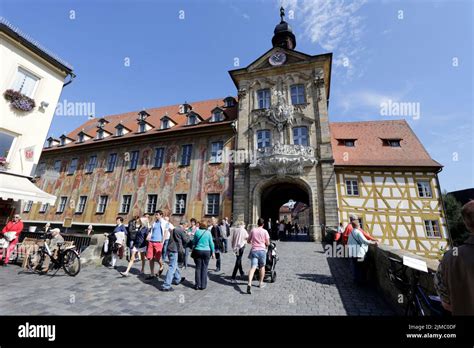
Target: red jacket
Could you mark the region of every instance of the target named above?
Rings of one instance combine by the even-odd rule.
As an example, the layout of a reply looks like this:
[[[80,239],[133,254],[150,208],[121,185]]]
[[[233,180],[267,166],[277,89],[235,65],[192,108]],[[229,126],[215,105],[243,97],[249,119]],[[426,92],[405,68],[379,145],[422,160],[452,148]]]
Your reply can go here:
[[[16,237],[17,239],[20,235],[23,229],[23,223],[20,219],[18,222],[13,221],[9,221],[6,226],[2,229],[2,233],[11,232],[16,232]]]
[[[349,236],[351,233],[353,229],[353,227],[351,223],[349,223],[346,228],[342,236],[342,242],[345,246],[347,244]],[[365,238],[369,240],[376,241],[377,239],[373,237],[368,233],[361,228],[358,229],[363,233],[363,234]]]

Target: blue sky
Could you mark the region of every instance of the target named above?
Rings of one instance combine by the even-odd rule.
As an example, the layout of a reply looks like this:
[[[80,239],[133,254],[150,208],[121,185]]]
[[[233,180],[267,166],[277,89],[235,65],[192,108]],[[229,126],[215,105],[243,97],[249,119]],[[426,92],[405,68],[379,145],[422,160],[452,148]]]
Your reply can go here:
[[[233,59],[238,58],[243,68],[270,48],[274,27],[279,21],[278,7],[282,4],[287,7],[288,20],[297,37],[297,50],[310,54],[333,52],[334,56],[329,115],[331,121],[350,121],[396,119],[406,118],[432,157],[445,166],[440,175],[441,188],[451,191],[474,186],[473,95],[473,5],[471,1],[390,1],[340,0],[226,1],[222,0],[192,1],[135,1],[1,0],[0,13],[10,22],[73,65],[78,78],[63,90],[60,101],[95,103],[96,117],[159,106],[234,95],[236,91],[227,71],[235,68]],[[419,116],[381,116],[381,104],[389,100],[398,103],[416,103],[420,111]],[[56,136],[75,128],[87,120],[87,115],[58,116],[54,118],[49,134]],[[128,57],[130,66],[124,64]]]

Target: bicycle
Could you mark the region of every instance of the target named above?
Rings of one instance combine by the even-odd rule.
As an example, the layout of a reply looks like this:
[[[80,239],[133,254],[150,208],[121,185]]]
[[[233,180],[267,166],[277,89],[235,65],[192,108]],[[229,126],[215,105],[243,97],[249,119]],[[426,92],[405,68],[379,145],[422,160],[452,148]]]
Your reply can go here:
[[[39,237],[44,241],[43,245],[40,245],[36,251],[29,255],[27,265],[28,269],[37,273],[44,274],[42,270],[44,261],[47,255],[50,259],[50,266],[48,270],[52,268],[56,270],[54,276],[62,267],[67,275],[75,277],[80,271],[81,265],[80,256],[74,247],[64,249],[60,248],[65,244],[61,242],[57,244],[57,252],[53,254],[47,244],[47,235],[45,234]]]
[[[407,300],[405,311],[405,316],[426,316],[431,315],[437,317],[444,317],[449,315],[447,311],[442,306],[440,296],[431,295],[427,295],[425,291],[419,283],[420,279],[420,271],[411,268],[412,273],[412,277],[407,276],[407,272],[408,266],[404,265],[402,261],[398,259],[389,257],[390,262],[390,266],[387,271],[388,278],[402,293]],[[432,271],[428,270],[428,274],[435,276]],[[394,265],[400,265],[397,267]]]

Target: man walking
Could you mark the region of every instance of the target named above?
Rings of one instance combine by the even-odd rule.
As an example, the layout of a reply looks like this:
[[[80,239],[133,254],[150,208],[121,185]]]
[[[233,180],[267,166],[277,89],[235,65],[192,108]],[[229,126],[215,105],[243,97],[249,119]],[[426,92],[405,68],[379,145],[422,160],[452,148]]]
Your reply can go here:
[[[166,228],[166,222],[163,218],[163,212],[159,209],[155,214],[155,221],[152,227],[152,231],[148,235],[147,239],[148,241],[147,254],[146,256],[149,261],[150,267],[150,276],[145,279],[149,280],[155,278],[154,265],[155,261],[159,262],[160,267],[159,271],[159,275],[161,275],[163,271],[163,264],[161,260],[162,253],[163,247],[163,242],[164,232]]]
[[[263,228],[264,224],[264,220],[261,218],[259,218],[257,223],[258,227],[252,229],[248,239],[248,243],[251,244],[251,250],[249,256],[251,263],[251,268],[249,272],[249,276],[247,288],[247,293],[251,295],[251,290],[253,277],[258,265],[260,269],[259,280],[259,287],[262,288],[266,286],[263,282],[265,273],[266,255],[266,251],[268,246],[270,242],[268,231]]]
[[[165,279],[164,285],[160,288],[160,291],[173,291],[171,284],[177,285],[181,283],[186,279],[181,275],[178,265],[178,259],[180,253],[184,257],[184,246],[188,244],[189,239],[184,229],[186,223],[185,221],[181,221],[179,226],[170,231],[170,235],[167,252],[168,252],[169,266]]]
[[[439,265],[435,278],[435,287],[442,301],[443,307],[454,315],[474,315],[474,213],[474,199],[463,206],[461,213],[464,224],[470,233],[468,237],[461,246],[453,248],[445,253],[443,258]]]

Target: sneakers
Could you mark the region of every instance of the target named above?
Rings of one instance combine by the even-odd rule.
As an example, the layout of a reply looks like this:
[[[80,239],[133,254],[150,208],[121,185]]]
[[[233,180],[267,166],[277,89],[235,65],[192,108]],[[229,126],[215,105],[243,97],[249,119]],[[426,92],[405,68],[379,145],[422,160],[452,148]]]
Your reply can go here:
[[[121,272],[119,273],[123,276],[121,277],[128,277],[129,275],[129,274],[125,272]]]
[[[247,285],[247,294],[251,294],[251,285]]]
[[[261,283],[260,285],[259,283],[259,288],[261,289],[267,286],[266,285],[265,283]]]
[[[174,291],[174,289],[170,287],[171,288],[160,288],[159,290],[163,292],[170,292]]]

